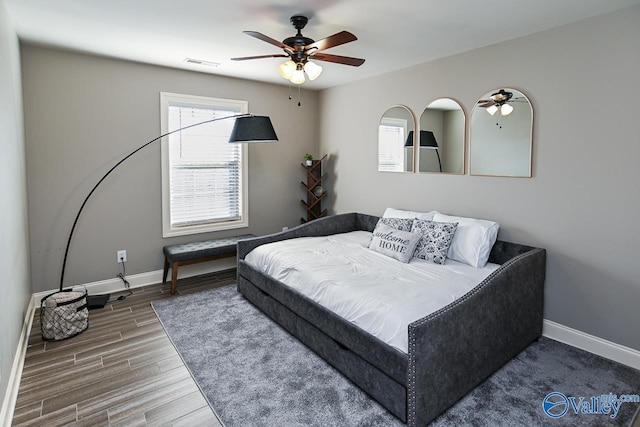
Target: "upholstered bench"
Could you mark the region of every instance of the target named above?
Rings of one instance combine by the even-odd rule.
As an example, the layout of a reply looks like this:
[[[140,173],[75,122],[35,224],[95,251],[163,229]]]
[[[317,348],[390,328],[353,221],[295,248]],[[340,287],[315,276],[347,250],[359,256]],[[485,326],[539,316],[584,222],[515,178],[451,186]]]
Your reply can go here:
[[[237,242],[245,239],[254,238],[255,236],[251,234],[244,234],[244,235],[222,238],[190,243],[164,246],[163,251],[165,257],[163,277],[163,283],[166,282],[169,268],[172,268],[171,290],[171,294],[175,294],[178,271],[179,266],[187,265],[235,256],[237,252]]]

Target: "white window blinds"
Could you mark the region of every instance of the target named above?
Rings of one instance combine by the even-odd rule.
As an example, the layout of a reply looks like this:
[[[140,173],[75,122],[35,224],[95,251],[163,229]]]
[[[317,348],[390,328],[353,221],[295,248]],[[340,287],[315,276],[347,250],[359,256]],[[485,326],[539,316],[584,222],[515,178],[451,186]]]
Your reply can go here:
[[[379,162],[378,171],[399,171],[401,172],[405,170],[405,151],[404,147],[406,136],[406,120],[390,119],[386,118],[379,126],[378,148]]]
[[[242,144],[232,144],[228,142],[235,119],[229,118],[197,126],[174,133],[166,137],[165,153],[163,157],[163,227],[165,236],[212,231],[249,225],[245,214],[246,202],[245,167],[246,150]],[[163,107],[167,132],[210,120],[232,116],[243,112],[242,108],[232,105],[225,105],[225,100],[217,100],[212,98],[190,97],[181,98],[177,95],[165,94],[165,100]]]
[[[227,143],[235,119],[228,119],[184,130],[169,136],[170,168],[170,203],[172,227],[176,227],[239,219],[241,215],[241,156],[240,145]],[[169,130],[177,129],[211,119],[234,115],[233,111],[227,111],[193,107],[169,105]]]

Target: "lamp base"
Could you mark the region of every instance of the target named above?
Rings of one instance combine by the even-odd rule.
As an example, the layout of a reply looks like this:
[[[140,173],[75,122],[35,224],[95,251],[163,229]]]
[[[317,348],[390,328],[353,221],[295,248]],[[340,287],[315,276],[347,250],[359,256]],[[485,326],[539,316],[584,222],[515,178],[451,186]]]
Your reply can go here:
[[[96,309],[104,308],[110,298],[110,294],[103,294],[99,295],[88,295],[86,299],[87,303],[87,307],[89,310]]]

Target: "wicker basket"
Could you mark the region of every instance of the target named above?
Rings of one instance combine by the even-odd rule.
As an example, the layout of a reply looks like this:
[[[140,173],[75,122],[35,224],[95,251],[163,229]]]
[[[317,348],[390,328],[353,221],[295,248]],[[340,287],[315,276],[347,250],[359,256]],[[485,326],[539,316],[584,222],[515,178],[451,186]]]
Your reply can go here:
[[[45,296],[41,301],[41,308],[40,315],[42,339],[49,341],[56,341],[76,336],[88,328],[88,310],[86,300],[87,294],[86,290],[80,292],[68,290],[63,290]]]

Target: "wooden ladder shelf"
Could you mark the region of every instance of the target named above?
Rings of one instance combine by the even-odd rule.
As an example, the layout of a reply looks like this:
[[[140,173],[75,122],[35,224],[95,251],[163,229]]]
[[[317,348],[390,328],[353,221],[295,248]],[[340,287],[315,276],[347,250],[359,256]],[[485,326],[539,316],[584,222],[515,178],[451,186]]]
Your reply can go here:
[[[326,159],[326,155],[319,160],[312,160],[312,166],[307,166],[303,163],[300,164],[307,171],[307,183],[301,181],[301,185],[305,189],[307,201],[301,199],[301,205],[305,208],[306,214],[306,219],[301,218],[301,223],[303,223],[326,216],[327,214],[327,209],[322,209],[322,200],[325,196],[326,192],[321,184],[326,177],[326,173],[322,174],[322,162]]]

